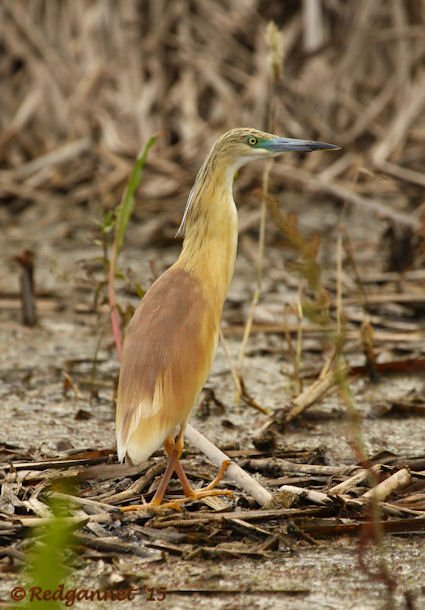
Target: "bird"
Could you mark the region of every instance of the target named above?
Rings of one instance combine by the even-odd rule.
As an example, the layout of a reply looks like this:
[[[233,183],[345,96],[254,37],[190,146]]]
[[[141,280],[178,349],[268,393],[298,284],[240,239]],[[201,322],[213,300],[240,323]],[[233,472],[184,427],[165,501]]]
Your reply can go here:
[[[168,458],[168,464],[151,502],[144,505],[153,508],[167,505],[163,501],[170,479],[175,472],[181,483],[186,499],[197,499],[226,492],[214,488],[226,469],[224,462],[215,480],[202,490],[194,490],[188,479],[180,462],[184,446],[184,432],[193,407],[207,379],[217,347],[222,310],[234,270],[238,237],[238,217],[233,195],[233,184],[235,175],[241,167],[251,161],[271,158],[288,151],[303,152],[340,148],[335,145],[322,142],[281,137],[251,128],[234,128],[223,135],[215,142],[199,171],[188,197],[178,235],[184,237],[180,257],[147,289],[125,332],[118,384],[116,416],[117,457],[136,465],[146,460],[163,444]],[[131,505],[128,509],[136,509],[139,505]]]

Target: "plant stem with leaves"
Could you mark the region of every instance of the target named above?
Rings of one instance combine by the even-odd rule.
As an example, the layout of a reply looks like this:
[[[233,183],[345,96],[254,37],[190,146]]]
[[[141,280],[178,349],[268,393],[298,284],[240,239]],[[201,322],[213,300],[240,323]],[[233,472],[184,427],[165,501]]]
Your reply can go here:
[[[122,350],[122,340],[118,313],[116,301],[115,286],[115,279],[117,271],[117,262],[123,243],[128,224],[134,208],[135,198],[135,194],[142,178],[143,170],[150,150],[156,142],[158,136],[154,135],[149,140],[137,158],[132,170],[128,183],[121,202],[117,208],[116,213],[114,238],[111,249],[111,253],[109,261],[108,284],[108,295],[110,314],[113,333],[117,354],[120,359]]]

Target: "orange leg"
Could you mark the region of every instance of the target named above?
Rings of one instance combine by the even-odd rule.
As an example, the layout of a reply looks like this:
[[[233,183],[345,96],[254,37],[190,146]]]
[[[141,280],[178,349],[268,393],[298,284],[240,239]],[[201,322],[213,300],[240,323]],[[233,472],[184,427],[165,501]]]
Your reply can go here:
[[[170,435],[165,438],[164,447],[169,459],[167,466],[160,483],[151,502],[138,505],[131,505],[123,507],[119,510],[123,512],[139,510],[157,510],[160,508],[174,508],[178,511],[180,508],[175,501],[167,503],[161,504],[171,477],[177,466],[179,456],[176,449],[173,437]]]
[[[165,471],[160,483],[150,504],[156,505],[160,505],[162,501],[173,472],[175,471],[178,463],[179,456],[177,452],[174,440],[171,436],[167,436],[164,442],[164,448],[169,458],[169,460]]]
[[[198,490],[194,490],[190,483],[184,470],[179,460],[183,450],[184,444],[184,428],[180,430],[180,431],[175,443],[175,447],[177,451],[178,458],[175,467],[175,471],[182,485],[182,487],[186,497],[185,501],[203,498],[204,497],[218,495],[232,495],[231,490],[218,490],[214,489],[222,479],[231,461],[224,461],[221,465],[218,473],[214,480],[209,485],[202,489]]]
[[[183,450],[184,444],[184,426],[182,426],[175,442],[171,435],[167,436],[164,442],[164,448],[169,458],[167,466],[163,476],[153,498],[150,503],[138,505],[132,505],[120,508],[122,512],[149,509],[156,511],[166,508],[171,508],[179,510],[182,503],[210,496],[228,495],[232,495],[233,492],[229,490],[218,490],[213,488],[221,481],[230,462],[226,461],[223,462],[216,477],[209,485],[202,489],[198,490],[194,490],[189,481],[179,460]],[[163,498],[172,475],[175,471],[182,485],[183,490],[186,497],[182,499],[178,499],[170,502],[162,503]]]

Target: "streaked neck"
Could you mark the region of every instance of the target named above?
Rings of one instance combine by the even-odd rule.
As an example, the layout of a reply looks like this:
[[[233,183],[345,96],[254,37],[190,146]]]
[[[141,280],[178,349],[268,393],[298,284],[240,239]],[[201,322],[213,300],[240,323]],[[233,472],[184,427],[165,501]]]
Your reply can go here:
[[[221,311],[233,273],[237,247],[238,228],[236,207],[233,198],[232,191],[235,168],[225,162],[221,162],[214,156],[206,162],[199,172],[190,196],[190,205],[186,212],[185,225],[185,237],[181,254],[176,264],[183,267],[185,271],[197,277],[204,288],[206,294],[219,318]]]

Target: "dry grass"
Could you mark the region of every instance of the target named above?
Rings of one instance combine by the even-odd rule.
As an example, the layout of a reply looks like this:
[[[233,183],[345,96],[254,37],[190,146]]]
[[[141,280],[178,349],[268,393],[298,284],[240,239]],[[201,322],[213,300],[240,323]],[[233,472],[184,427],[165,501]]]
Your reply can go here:
[[[154,132],[165,132],[149,158],[143,189],[145,200],[177,196],[183,199],[210,144],[221,132],[241,124],[266,129],[273,117],[273,131],[287,136],[325,140],[343,146],[343,151],[330,155],[289,155],[270,170],[270,194],[265,180],[263,197],[269,213],[290,246],[310,265],[304,275],[322,305],[315,255],[319,244],[298,233],[294,217],[282,215],[277,194],[288,182],[306,190],[315,189],[336,201],[365,208],[364,214],[376,213],[391,222],[387,233],[394,253],[392,268],[402,272],[407,265],[420,266],[425,252],[415,257],[413,229],[425,230],[424,198],[425,172],[425,0],[318,0],[298,2],[275,0],[138,0],[3,0],[0,4],[0,71],[2,99],[0,106],[0,202],[16,213],[25,205],[36,205],[44,212],[55,202],[59,211],[78,204],[112,208],[118,203],[135,158]],[[404,487],[412,484],[405,461],[396,464],[388,479],[372,486],[383,495],[375,500],[386,519],[367,513],[371,492],[358,488],[358,499],[329,497],[328,471],[315,471],[316,480],[300,479],[304,466],[312,467],[310,455],[307,464],[281,464],[283,477],[294,471],[297,475],[283,491],[315,505],[319,492],[321,505],[313,511],[321,521],[295,524],[304,536],[358,532],[366,520],[365,540],[378,540],[383,530],[406,531],[423,528],[423,497],[419,472],[406,496]],[[372,337],[368,319],[362,311],[363,334],[349,326],[346,337],[357,340],[353,350],[359,351],[359,337],[377,370],[404,365],[422,371],[425,362],[414,354],[424,345],[421,328],[397,326],[375,312],[371,323],[383,328]],[[320,378],[301,394],[268,427],[287,424],[305,410],[336,382],[326,363]],[[410,361],[374,362],[374,343],[389,341],[385,324],[390,328],[392,345],[411,342],[413,355]],[[272,68],[283,78],[270,78],[265,30],[273,18],[281,32],[280,66]],[[213,547],[181,547],[179,554],[192,559],[199,551],[207,556],[240,556],[242,550],[216,547],[231,536],[222,526]],[[360,301],[365,311],[370,303],[395,302],[416,303],[421,297],[409,284],[402,294],[374,294],[347,297]],[[256,531],[266,537],[264,545],[252,544],[242,551],[249,556],[282,550],[287,541],[277,539],[266,523]],[[300,288],[297,343],[293,350],[295,375],[299,381],[302,340],[312,329],[301,325],[307,302]],[[39,514],[26,520],[6,516],[11,546],[21,529],[39,523]],[[339,239],[337,301],[338,337],[341,331],[343,238]],[[259,167],[246,168],[240,182],[242,189],[260,183]],[[106,525],[111,518],[98,489],[87,501],[101,511]],[[146,490],[159,472],[157,464],[136,483],[138,494]],[[345,465],[337,487],[363,484],[366,470],[346,481]],[[250,510],[226,516],[249,531]],[[105,541],[107,552],[142,552],[115,541]],[[389,405],[422,415],[424,405],[406,401]],[[241,465],[259,473],[273,458],[272,452],[261,465],[254,457]],[[363,460],[353,416],[351,434],[356,455]],[[254,517],[294,516],[291,507]],[[259,332],[291,332],[286,323],[273,328],[259,327]],[[243,379],[237,381],[246,403],[261,408],[242,386]],[[156,524],[157,529],[183,525],[173,518]],[[351,522],[341,525],[338,521],[343,505]],[[88,546],[99,542],[86,534],[79,540]],[[384,565],[378,578],[387,583],[391,582]],[[200,515],[202,519],[215,521],[215,513]],[[65,382],[78,393],[69,374]],[[24,491],[14,464],[16,484]],[[176,553],[176,547],[163,545],[163,550]],[[345,376],[339,387],[348,394]],[[330,521],[323,522],[323,503]],[[351,266],[355,268],[355,257],[347,255]],[[266,484],[275,488],[279,484],[269,479]],[[390,504],[386,497],[392,494],[397,496]],[[301,507],[301,516],[313,509]],[[252,318],[252,333],[258,328]],[[258,266],[261,277],[262,254]]]
[[[154,131],[165,130],[159,154],[152,156],[144,191],[148,197],[165,197],[186,190],[209,145],[218,134],[237,125],[265,126],[268,114],[269,84],[265,27],[273,18],[283,33],[283,80],[276,85],[275,131],[292,137],[308,137],[336,142],[345,148],[340,155],[288,156],[284,168],[280,163],[272,170],[276,187],[291,178],[311,189],[309,178],[313,172],[323,191],[340,200],[350,196],[353,202],[364,206],[369,198],[410,214],[422,203],[425,180],[424,148],[425,144],[425,3],[420,0],[383,2],[328,0],[301,3],[263,2],[256,0],[238,0],[177,2],[173,0],[128,0],[124,2],[105,2],[101,0],[3,0],[0,7],[2,102],[0,109],[0,198],[7,202],[18,199],[42,203],[47,197],[72,203],[96,200],[107,206],[116,203],[134,158]],[[249,168],[243,176],[246,185],[256,168]],[[301,173],[291,175],[291,164]]]

